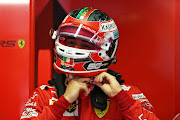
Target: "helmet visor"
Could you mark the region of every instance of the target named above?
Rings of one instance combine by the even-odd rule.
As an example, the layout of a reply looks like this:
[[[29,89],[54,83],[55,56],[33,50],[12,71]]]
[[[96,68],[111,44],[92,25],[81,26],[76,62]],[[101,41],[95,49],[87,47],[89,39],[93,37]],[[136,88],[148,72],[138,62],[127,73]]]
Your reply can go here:
[[[83,24],[75,23],[64,23],[63,25],[62,23],[58,31],[58,35],[63,36],[70,36],[76,38],[82,39],[83,40],[94,44],[100,47],[104,42],[104,40],[103,36],[102,36],[98,33],[99,32]]]

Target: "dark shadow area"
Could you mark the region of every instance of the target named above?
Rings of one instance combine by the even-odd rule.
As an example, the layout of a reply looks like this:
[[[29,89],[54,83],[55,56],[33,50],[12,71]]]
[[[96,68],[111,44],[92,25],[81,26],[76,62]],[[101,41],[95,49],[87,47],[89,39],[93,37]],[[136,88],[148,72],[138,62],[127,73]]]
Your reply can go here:
[[[51,50],[51,59],[53,59],[53,50],[54,42],[49,35],[49,32],[52,27],[56,30],[66,15],[65,11],[64,10],[57,0],[49,0],[49,1],[44,8],[40,14],[36,17],[35,26],[35,88],[39,87],[38,86],[38,54],[40,49],[47,49]],[[48,59],[50,58],[46,58],[44,59]]]
[[[57,0],[54,0],[54,6],[53,11],[54,9],[53,15],[54,13],[53,20],[53,27],[55,31],[56,29],[57,31],[58,27],[66,16],[67,14],[63,8]]]

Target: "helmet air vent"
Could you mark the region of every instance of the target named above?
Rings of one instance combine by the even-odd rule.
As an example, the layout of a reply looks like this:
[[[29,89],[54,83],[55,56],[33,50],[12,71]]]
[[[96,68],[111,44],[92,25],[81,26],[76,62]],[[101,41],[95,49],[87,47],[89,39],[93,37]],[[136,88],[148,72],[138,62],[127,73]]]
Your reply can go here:
[[[76,53],[76,55],[86,55],[83,53]]]
[[[63,53],[64,51],[64,49],[59,48],[59,51],[60,49]]]

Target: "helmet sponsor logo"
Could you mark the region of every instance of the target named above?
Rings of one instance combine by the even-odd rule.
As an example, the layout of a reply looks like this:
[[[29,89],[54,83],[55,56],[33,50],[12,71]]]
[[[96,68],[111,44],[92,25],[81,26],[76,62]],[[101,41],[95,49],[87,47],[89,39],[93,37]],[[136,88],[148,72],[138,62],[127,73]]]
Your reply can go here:
[[[104,69],[108,68],[109,64],[110,66],[111,59],[110,61],[100,62],[89,62],[84,64],[84,67],[87,71],[92,70]]]
[[[83,27],[84,29],[89,31],[95,34],[96,34],[96,31],[92,29],[91,28],[84,25],[82,25],[82,29]]]
[[[105,64],[99,63],[90,63],[87,68],[87,70],[98,69],[102,67],[103,66],[107,66],[109,64],[107,63],[103,63]]]
[[[65,26],[70,26],[74,23],[63,23],[63,25],[62,23],[60,27]]]
[[[74,65],[74,60],[71,58],[63,57],[63,60],[61,62],[62,65],[71,66],[73,67]]]
[[[110,22],[102,23],[100,27],[100,30],[98,31],[103,32],[113,31],[117,29],[117,27],[114,21],[112,21]]]
[[[74,70],[74,68],[73,68],[75,64],[74,65],[74,60],[69,58],[63,57],[63,60],[61,60],[61,68],[70,70]]]
[[[75,69],[64,65],[61,65],[62,70],[63,69],[72,70],[73,71]]]
[[[115,39],[119,38],[119,34],[118,30],[117,30],[113,32],[114,38]]]

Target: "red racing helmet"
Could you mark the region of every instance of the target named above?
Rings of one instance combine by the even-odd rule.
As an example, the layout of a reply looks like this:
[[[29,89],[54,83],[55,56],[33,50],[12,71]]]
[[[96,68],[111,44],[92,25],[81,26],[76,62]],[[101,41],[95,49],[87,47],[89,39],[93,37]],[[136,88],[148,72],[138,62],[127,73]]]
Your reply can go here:
[[[51,37],[56,40],[55,41],[55,45],[54,50],[55,56],[53,66],[56,72],[61,73],[59,74],[65,73],[69,74],[78,75],[82,77],[90,77],[95,76],[103,72],[107,71],[108,68],[111,63],[116,62],[115,53],[116,53],[119,39],[119,33],[117,27],[115,23],[108,15],[101,11],[97,9],[95,9],[88,7],[84,7],[86,8],[82,8],[71,11],[65,18],[62,23],[54,33],[56,33]],[[89,42],[95,45],[97,49],[91,50],[75,48],[67,46],[65,44],[67,37],[71,37],[78,38],[84,41]]]

